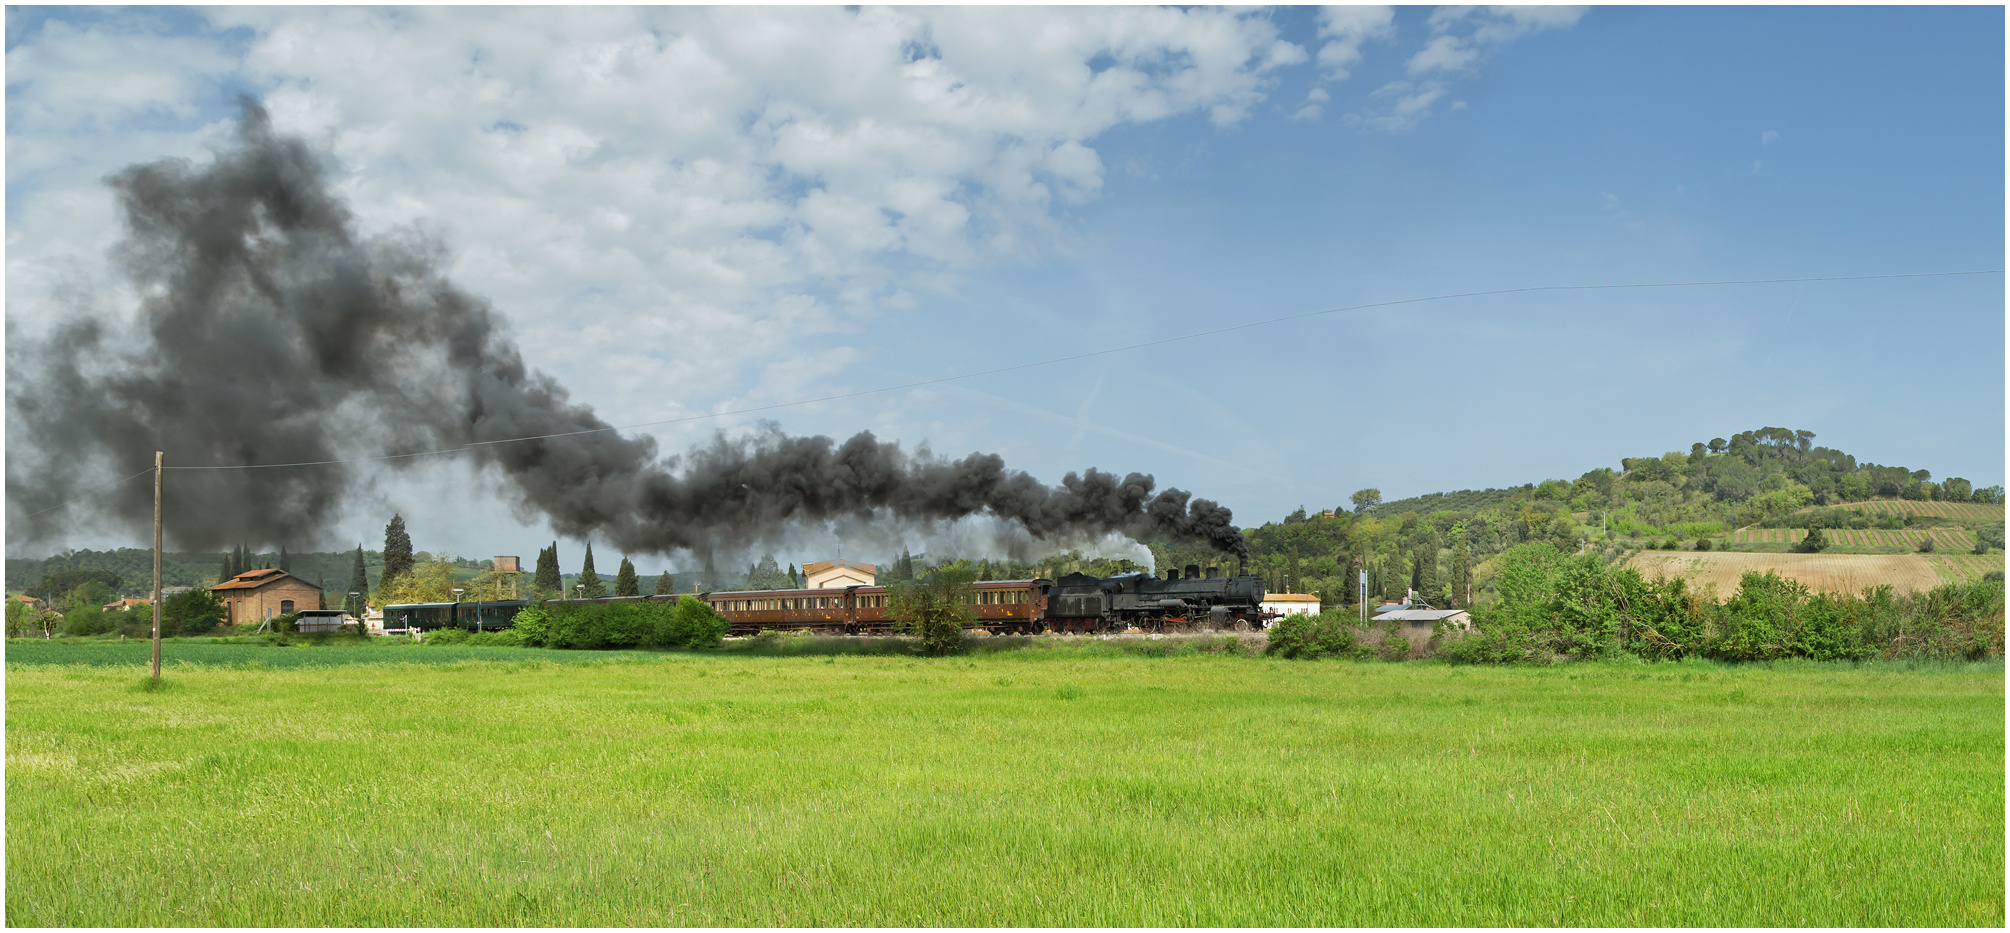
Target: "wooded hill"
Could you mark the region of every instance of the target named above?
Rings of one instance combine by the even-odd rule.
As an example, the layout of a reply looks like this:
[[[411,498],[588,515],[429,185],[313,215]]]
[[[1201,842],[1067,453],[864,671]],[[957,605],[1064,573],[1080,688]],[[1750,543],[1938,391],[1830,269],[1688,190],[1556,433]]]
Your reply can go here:
[[[1691,444],[1689,451],[1620,459],[1620,469],[1593,468],[1572,481],[1554,479],[1507,488],[1437,493],[1384,503],[1376,490],[1363,490],[1328,514],[1309,514],[1302,508],[1278,522],[1247,530],[1253,572],[1264,575],[1268,589],[1315,593],[1329,604],[1356,602],[1355,570],[1368,570],[1371,598],[1399,597],[1412,586],[1437,606],[1463,606],[1484,596],[1488,559],[1519,543],[1546,540],[1569,552],[1591,545],[1616,558],[1625,550],[1703,540],[1728,543],[1733,529],[1828,520],[1849,527],[1960,527],[1986,546],[2002,548],[2002,486],[1977,489],[1961,476],[1935,482],[1928,471],[1863,462],[1844,452],[1814,445],[1814,432],[1768,427]],[[1907,518],[1879,517],[1881,500],[1902,503],[1970,503],[1988,507],[1972,514],[1923,515],[1933,509],[1913,509]],[[1153,549],[1178,563],[1205,562],[1183,548]],[[1739,549],[1762,549],[1769,545],[1731,544]],[[1825,509],[1849,509],[1847,519]]]

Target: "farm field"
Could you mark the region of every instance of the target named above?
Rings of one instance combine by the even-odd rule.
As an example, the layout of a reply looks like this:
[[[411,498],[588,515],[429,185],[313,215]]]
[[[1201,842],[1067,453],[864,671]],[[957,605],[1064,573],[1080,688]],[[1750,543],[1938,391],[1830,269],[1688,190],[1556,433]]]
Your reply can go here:
[[[1969,530],[1957,528],[1922,528],[1902,530],[1884,530],[1824,529],[1823,534],[1834,545],[1889,548],[1913,551],[1922,539],[1931,538],[1937,550],[1964,552],[1972,551],[1975,544],[1974,534]],[[1803,528],[1746,528],[1732,531],[1724,539],[1736,544],[1793,544],[1803,540],[1807,531]]]
[[[176,663],[164,691],[143,691],[141,666],[8,662],[6,921],[15,926],[790,926],[1402,926],[1415,925],[2000,926],[2004,923],[2003,666],[1642,664],[1497,669],[1204,655],[1134,658],[1092,642],[952,659],[664,654],[562,665],[497,648],[448,664],[361,663],[293,668]],[[96,645],[53,646],[41,660],[87,659]]]
[[[1857,594],[1867,587],[1887,584],[1900,593],[1931,589],[1947,583],[1976,579],[1987,570],[2003,570],[2003,555],[1833,554],[1655,551],[1640,551],[1629,558],[1629,564],[1650,577],[1683,576],[1699,587],[1713,587],[1720,598],[1727,598],[1735,592],[1743,573],[1772,571],[1819,591]]]
[[[1984,521],[2002,521],[2005,516],[2005,508],[2001,505],[1982,503],[1879,499],[1842,503],[1840,507],[1874,515],[1892,513]]]

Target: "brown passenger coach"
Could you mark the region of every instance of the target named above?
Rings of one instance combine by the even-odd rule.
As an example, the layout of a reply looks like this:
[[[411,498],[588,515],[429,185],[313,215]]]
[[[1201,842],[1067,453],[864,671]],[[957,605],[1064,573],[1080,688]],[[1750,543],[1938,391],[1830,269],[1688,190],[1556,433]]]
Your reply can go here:
[[[886,634],[897,624],[890,614],[891,595],[885,586],[851,586],[843,588],[712,592],[700,596],[730,622],[729,635],[753,635],[763,630],[815,632],[825,634]],[[997,634],[1031,634],[1044,630],[1046,596],[1052,581],[1034,579],[1013,581],[986,581],[969,584],[965,598],[976,618],[976,627]]]

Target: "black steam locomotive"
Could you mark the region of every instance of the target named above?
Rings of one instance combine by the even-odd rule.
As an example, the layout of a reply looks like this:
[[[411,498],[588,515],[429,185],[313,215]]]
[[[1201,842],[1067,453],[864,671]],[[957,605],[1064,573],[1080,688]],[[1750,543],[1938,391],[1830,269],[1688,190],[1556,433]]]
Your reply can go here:
[[[1199,565],[1187,565],[1184,574],[1172,568],[1163,579],[1144,573],[1125,573],[1103,578],[1073,572],[1053,584],[1046,597],[1045,629],[1058,632],[1121,631],[1134,628],[1149,632],[1194,631],[1205,629],[1246,631],[1264,626],[1262,604],[1266,592],[1259,577],[1245,575],[1223,577],[1211,566],[1203,577]]]

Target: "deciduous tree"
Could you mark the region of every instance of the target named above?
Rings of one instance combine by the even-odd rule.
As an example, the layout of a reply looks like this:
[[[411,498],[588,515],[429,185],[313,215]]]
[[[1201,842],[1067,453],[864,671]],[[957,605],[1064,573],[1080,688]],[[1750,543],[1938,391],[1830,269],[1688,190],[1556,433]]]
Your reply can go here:
[[[889,614],[898,622],[902,631],[919,636],[918,651],[929,656],[940,656],[953,653],[961,647],[964,629],[975,623],[974,611],[966,600],[973,574],[966,565],[959,563],[936,568],[921,579],[892,586]]]

